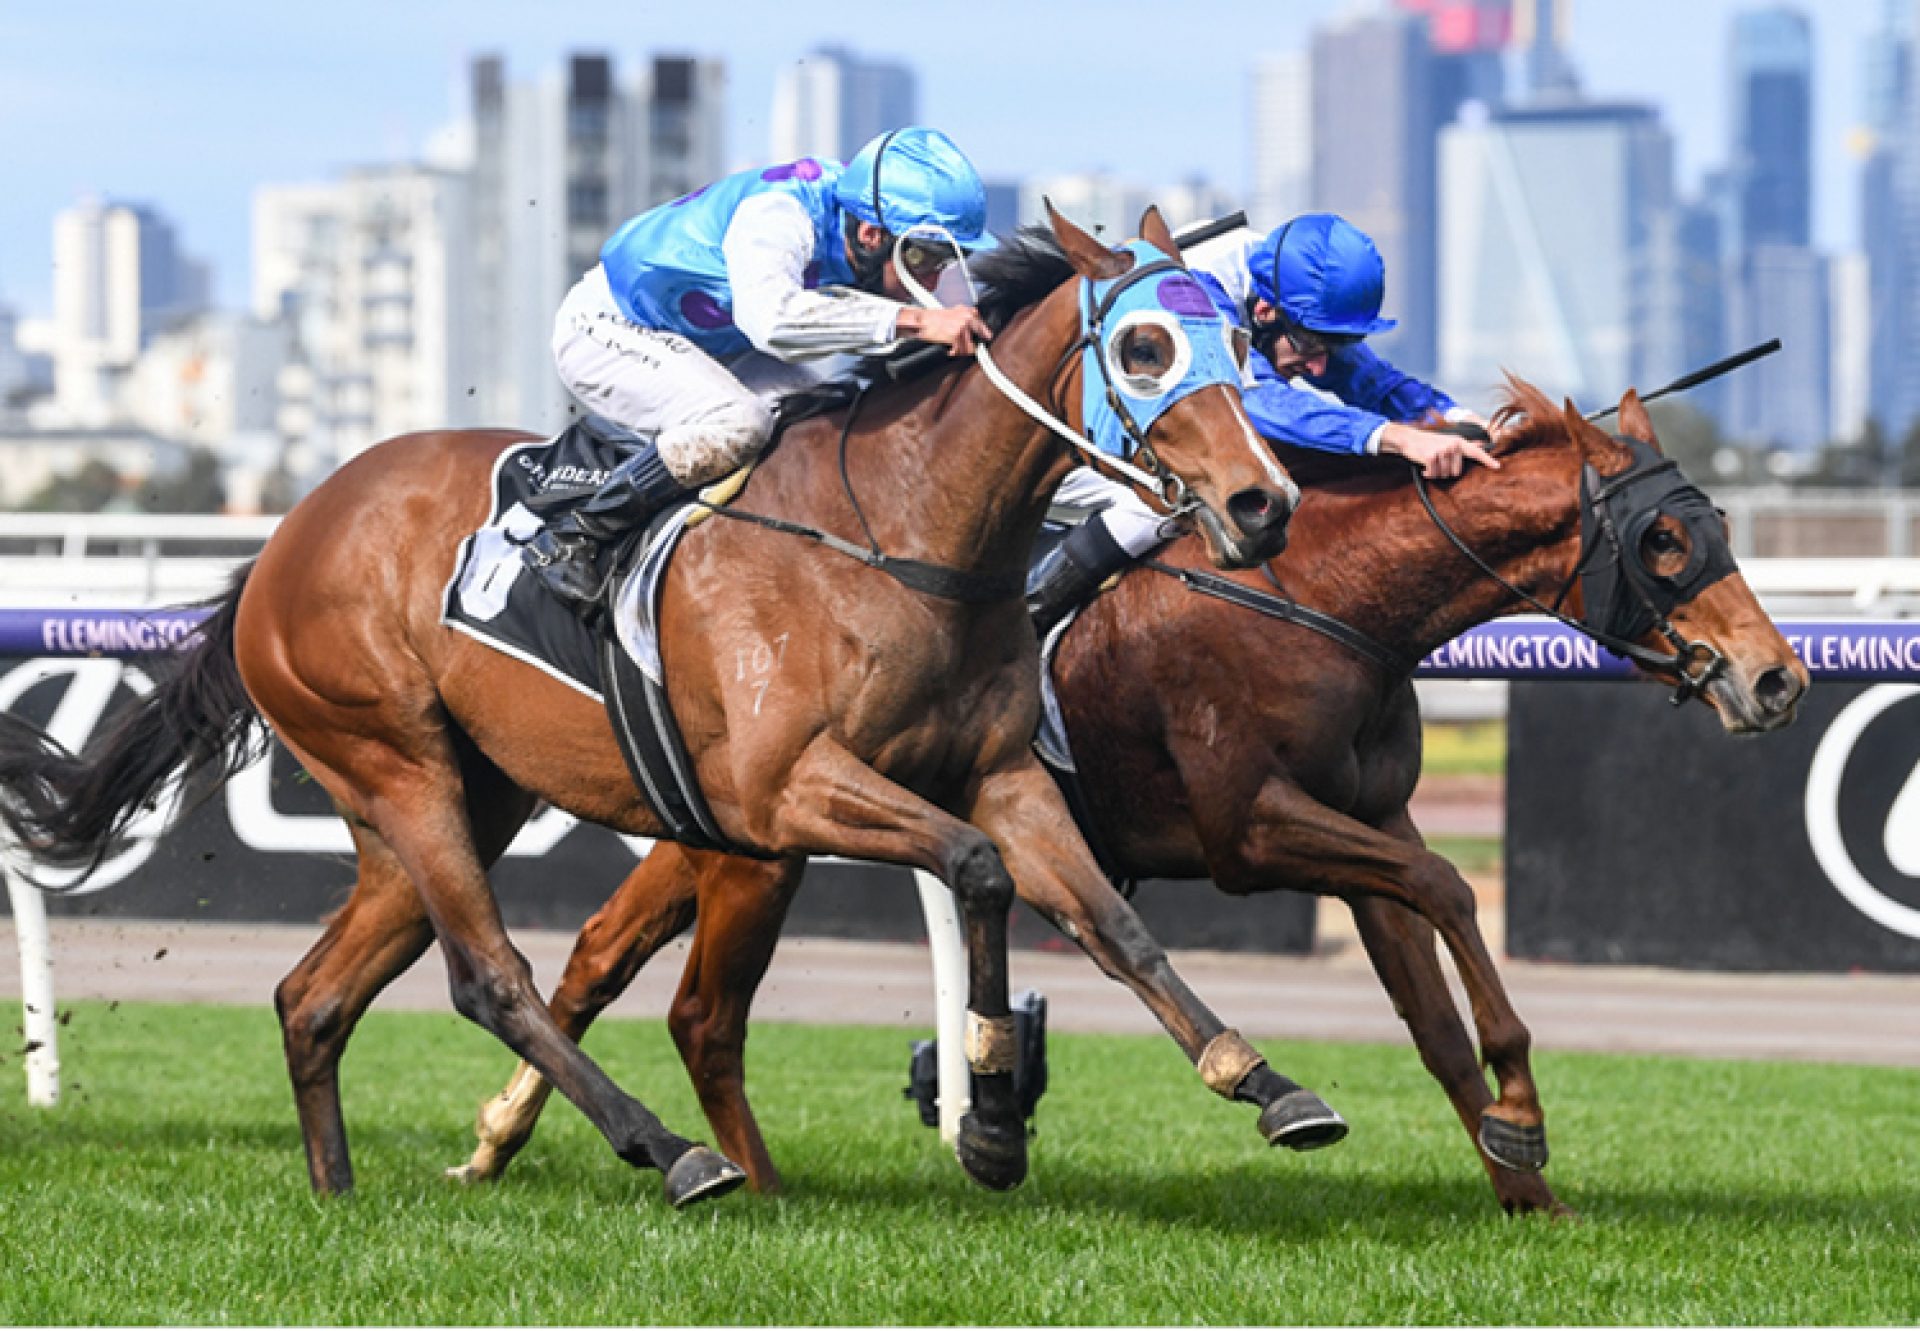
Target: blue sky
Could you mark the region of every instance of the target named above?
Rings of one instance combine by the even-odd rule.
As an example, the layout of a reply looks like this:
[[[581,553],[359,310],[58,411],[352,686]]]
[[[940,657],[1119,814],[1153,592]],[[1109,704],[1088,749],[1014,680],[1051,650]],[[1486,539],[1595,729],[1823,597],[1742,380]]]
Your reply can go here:
[[[1353,0],[1176,3],[1109,0],[824,5],[731,0],[669,5],[630,0],[341,0],[285,4],[267,0],[0,1],[0,299],[36,316],[51,306],[51,215],[88,191],[155,204],[178,224],[189,251],[213,260],[222,303],[245,299],[250,195],[254,185],[323,179],[344,165],[416,157],[429,136],[462,108],[467,59],[490,50],[506,54],[510,77],[533,76],[575,49],[606,50],[629,62],[656,50],[722,56],[730,68],[730,156],[745,160],[764,153],[774,71],[816,44],[830,41],[909,62],[920,75],[922,119],[950,131],[990,177],[1102,167],[1151,183],[1199,173],[1237,192],[1248,180],[1247,73],[1252,55],[1301,46],[1316,22],[1353,6]],[[1726,155],[1726,27],[1743,0],[1576,0],[1574,54],[1591,93],[1657,102],[1678,140],[1683,185]],[[1843,139],[1860,116],[1862,52],[1883,0],[1806,0],[1816,36],[1816,240],[1832,248],[1854,241],[1854,177]]]

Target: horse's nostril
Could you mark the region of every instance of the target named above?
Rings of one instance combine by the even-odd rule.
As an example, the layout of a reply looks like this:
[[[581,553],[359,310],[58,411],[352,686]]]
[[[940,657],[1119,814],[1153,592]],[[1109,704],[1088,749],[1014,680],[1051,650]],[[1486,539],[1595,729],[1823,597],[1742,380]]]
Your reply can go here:
[[[1754,693],[1757,700],[1771,713],[1777,714],[1785,711],[1796,702],[1802,690],[1799,681],[1791,671],[1784,667],[1772,667],[1761,673],[1755,682]]]
[[[1228,512],[1244,534],[1261,535],[1280,525],[1284,525],[1290,515],[1290,507],[1285,497],[1273,491],[1255,487],[1241,490],[1230,496],[1227,502]]]

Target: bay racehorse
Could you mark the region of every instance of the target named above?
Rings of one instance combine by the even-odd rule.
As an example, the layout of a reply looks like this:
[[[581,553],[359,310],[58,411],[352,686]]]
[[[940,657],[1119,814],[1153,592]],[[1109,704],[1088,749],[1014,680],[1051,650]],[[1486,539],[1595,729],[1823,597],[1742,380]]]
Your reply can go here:
[[[1260,572],[1213,580],[1196,541],[1184,540],[1089,605],[1063,634],[1053,668],[1094,844],[1118,876],[1207,879],[1233,895],[1284,889],[1341,896],[1354,912],[1366,950],[1421,1054],[1476,1142],[1500,1203],[1509,1210],[1561,1210],[1545,1180],[1545,1121],[1529,1062],[1530,1036],[1511,1006],[1476,923],[1472,891],[1446,859],[1426,848],[1407,811],[1421,764],[1421,728],[1411,676],[1415,661],[1473,626],[1550,600],[1626,651],[1628,634],[1648,667],[1714,707],[1729,732],[1762,732],[1790,721],[1808,676],[1733,566],[1722,519],[1655,451],[1652,424],[1635,394],[1622,400],[1617,438],[1516,382],[1502,420],[1501,470],[1478,469],[1430,494],[1399,464],[1284,452],[1291,471],[1310,485],[1285,553]],[[669,1021],[717,1138],[763,1190],[779,1183],[742,1090],[747,994],[729,983],[764,973],[782,916],[772,908],[755,921],[732,906],[740,898],[785,903],[800,871],[662,845],[647,857],[583,931],[551,1005],[563,1029],[578,1037],[655,951],[698,916],[694,945]],[[479,1114],[480,1145],[460,1177],[493,1177],[527,1141],[547,1091],[526,1067]],[[1163,961],[1119,913],[1034,902],[1109,971],[1129,981]],[[1439,930],[1470,993],[1479,1057],[1444,981],[1433,940]],[[1346,640],[1300,622],[1299,606],[1322,612]],[[1214,595],[1196,594],[1181,578],[1209,580]]]
[[[909,865],[939,875],[956,894],[968,936],[970,1054],[983,1088],[956,1150],[970,1175],[990,1187],[1013,1187],[1026,1173],[1025,1135],[1013,1099],[1005,950],[1013,868],[1089,896],[1110,890],[1029,745],[1037,711],[1035,641],[1019,597],[1025,558],[1069,453],[1029,412],[1038,398],[1077,424],[1083,376],[1155,385],[1194,359],[1174,320],[1101,323],[1118,289],[1135,282],[1191,313],[1198,295],[1157,212],[1148,212],[1141,246],[1112,251],[1063,219],[981,264],[995,362],[1030,401],[1019,407],[972,360],[874,391],[857,417],[845,410],[796,425],[753,474],[738,507],[833,534],[867,532],[902,577],[932,572],[944,593],[919,592],[832,549],[747,520],[709,522],[688,536],[667,577],[659,619],[670,699],[711,811],[730,845],[773,858],[829,854]],[[485,872],[539,800],[630,834],[661,836],[664,824],[629,777],[605,711],[578,692],[443,625],[442,599],[460,543],[486,516],[495,459],[527,436],[497,430],[408,435],[374,448],[340,469],[291,512],[210,618],[185,666],[76,759],[18,721],[0,730],[0,806],[19,841],[51,862],[93,862],[184,760],[196,781],[230,775],[261,717],[333,799],[353,830],[359,875],[349,900],[275,994],[312,1183],[322,1193],[349,1189],[352,1175],[337,1086],[337,1065],[354,1025],[378,991],[439,939],[456,1008],[503,1040],[579,1106],[624,1161],[660,1170],[675,1205],[722,1193],[744,1179],[730,1160],[678,1137],[616,1085],[555,1025],[504,930]],[[1192,513],[1217,564],[1244,567],[1278,550],[1297,491],[1249,427],[1228,373],[1188,389],[1133,436],[1136,460]],[[735,670],[741,658],[766,660],[765,673]]]

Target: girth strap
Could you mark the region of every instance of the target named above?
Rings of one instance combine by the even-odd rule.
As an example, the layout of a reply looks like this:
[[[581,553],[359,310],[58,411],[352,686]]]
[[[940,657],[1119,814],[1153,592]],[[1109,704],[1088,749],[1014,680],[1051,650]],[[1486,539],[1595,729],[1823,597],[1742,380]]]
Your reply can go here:
[[[614,634],[606,633],[599,640],[606,706],[623,759],[635,783],[664,823],[672,840],[697,849],[711,849],[758,858],[770,858],[759,851],[729,842],[706,804],[663,687],[655,684],[632,660]]]

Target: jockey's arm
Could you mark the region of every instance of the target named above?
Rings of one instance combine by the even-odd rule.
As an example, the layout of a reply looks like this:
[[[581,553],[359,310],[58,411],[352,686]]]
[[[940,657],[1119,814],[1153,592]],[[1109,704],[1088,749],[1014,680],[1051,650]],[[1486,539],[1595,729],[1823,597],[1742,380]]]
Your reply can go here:
[[[1243,404],[1255,428],[1266,438],[1321,451],[1405,456],[1429,475],[1442,480],[1459,475],[1469,461],[1497,468],[1499,464],[1483,447],[1473,441],[1423,430],[1336,397],[1328,386],[1328,374],[1313,382],[1302,379],[1283,381],[1262,356],[1250,358],[1253,384],[1243,389]],[[1361,352],[1395,376],[1390,388],[1400,391],[1400,401],[1428,400],[1427,410],[1460,410],[1445,396],[1399,373],[1361,346],[1342,350],[1337,359]],[[1453,419],[1472,419],[1471,412]]]
[[[808,289],[804,274],[815,253],[815,230],[811,219],[799,201],[773,192],[745,200],[736,211],[721,242],[732,292],[734,321],[756,349],[784,361],[801,361],[838,353],[880,354],[899,340],[896,324],[907,307],[886,298],[844,288]]]

